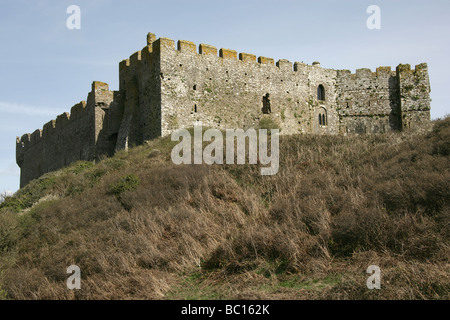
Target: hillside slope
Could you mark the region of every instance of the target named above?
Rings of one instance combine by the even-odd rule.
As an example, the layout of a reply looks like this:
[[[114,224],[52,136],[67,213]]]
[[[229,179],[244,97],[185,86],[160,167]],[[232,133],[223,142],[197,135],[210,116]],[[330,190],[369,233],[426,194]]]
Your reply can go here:
[[[35,180],[0,204],[0,297],[4,299],[450,299],[449,255],[450,149],[450,117],[436,122],[431,133],[406,132],[354,137],[324,136],[281,136],[279,174],[272,176],[261,176],[257,165],[175,166],[170,159],[170,151],[175,144],[167,138],[158,139],[97,163],[81,162]],[[66,268],[74,264],[81,268],[82,290],[68,291]],[[368,290],[366,269],[371,265],[380,266],[382,279],[381,290]]]

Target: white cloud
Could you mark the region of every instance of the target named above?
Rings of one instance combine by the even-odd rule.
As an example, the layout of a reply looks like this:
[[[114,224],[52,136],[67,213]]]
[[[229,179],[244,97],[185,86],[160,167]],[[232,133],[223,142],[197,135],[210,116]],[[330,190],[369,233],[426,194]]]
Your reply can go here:
[[[34,116],[38,115],[41,116],[47,116],[52,117],[58,114],[57,110],[51,108],[31,106],[7,102],[0,101],[0,112],[8,113],[25,115]]]

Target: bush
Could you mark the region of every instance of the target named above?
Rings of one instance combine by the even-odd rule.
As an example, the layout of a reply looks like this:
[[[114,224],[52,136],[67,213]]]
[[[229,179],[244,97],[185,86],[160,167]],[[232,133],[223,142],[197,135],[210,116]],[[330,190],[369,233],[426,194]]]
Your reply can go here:
[[[269,134],[271,129],[276,129],[280,130],[280,128],[276,121],[273,119],[269,117],[265,117],[260,120],[258,125],[258,129],[265,129],[269,130]]]
[[[115,183],[111,184],[108,189],[108,192],[117,196],[120,196],[123,192],[135,190],[139,185],[140,184],[140,180],[138,176],[134,174],[130,174],[122,177]]]
[[[446,156],[450,155],[450,116],[442,120],[437,121],[434,126],[432,131],[429,136],[433,147],[433,154],[437,154],[439,155]]]
[[[5,208],[9,208],[15,212],[19,212],[27,208],[28,206],[26,202],[22,199],[10,196],[8,196],[4,198],[4,200],[0,205],[0,209]]]
[[[80,161],[78,162],[77,162],[73,165],[71,167],[72,172],[76,174],[79,174],[95,166],[96,165],[92,162],[88,161]]]

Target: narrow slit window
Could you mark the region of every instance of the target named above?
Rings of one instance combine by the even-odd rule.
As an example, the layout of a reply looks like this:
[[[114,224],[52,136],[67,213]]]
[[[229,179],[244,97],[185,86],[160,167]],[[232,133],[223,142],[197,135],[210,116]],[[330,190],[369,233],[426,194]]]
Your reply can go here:
[[[317,99],[320,101],[324,101],[325,99],[325,90],[323,86],[324,85],[319,85],[317,91]]]
[[[270,94],[268,93],[264,96],[263,97],[263,105],[262,112],[265,114],[269,114],[271,113],[271,109]]]

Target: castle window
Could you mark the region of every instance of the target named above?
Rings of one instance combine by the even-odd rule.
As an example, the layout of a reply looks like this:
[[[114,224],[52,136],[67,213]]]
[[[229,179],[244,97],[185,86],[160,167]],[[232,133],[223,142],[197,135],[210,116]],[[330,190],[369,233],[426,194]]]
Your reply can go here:
[[[265,114],[269,114],[271,113],[270,96],[268,92],[263,98],[263,105],[262,112]]]
[[[197,90],[197,85],[194,85],[193,88],[194,91]]]
[[[323,86],[324,85],[319,85],[317,91],[317,99],[320,101],[324,101],[325,99],[325,90]]]
[[[194,112],[197,113],[197,106],[195,103],[194,108]]]
[[[321,126],[327,126],[327,121],[326,110],[323,108],[322,108],[318,116],[319,124]]]

